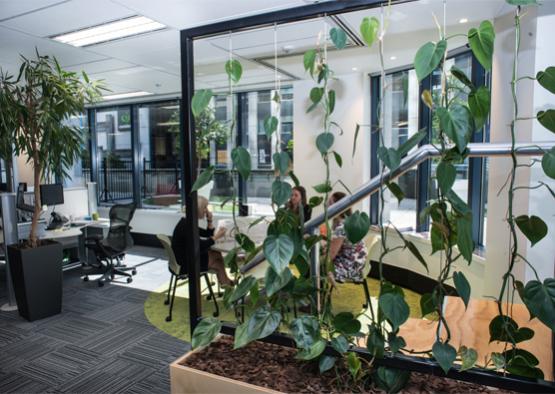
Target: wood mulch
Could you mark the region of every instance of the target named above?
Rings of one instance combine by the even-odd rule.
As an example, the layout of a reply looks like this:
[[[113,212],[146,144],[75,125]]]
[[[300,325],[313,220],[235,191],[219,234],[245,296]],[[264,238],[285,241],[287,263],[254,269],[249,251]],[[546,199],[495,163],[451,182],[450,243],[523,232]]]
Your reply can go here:
[[[233,337],[224,336],[201,351],[190,356],[182,364],[186,366],[225,377],[287,393],[338,393],[355,391],[365,393],[381,393],[382,391],[372,388],[355,388],[347,385],[348,374],[345,370],[339,380],[334,370],[319,375],[317,363],[309,363],[301,361],[295,359],[295,350],[277,345],[260,342],[254,342],[241,349],[233,350]],[[403,393],[491,393],[502,394],[510,392],[494,388],[435,376],[413,373]]]

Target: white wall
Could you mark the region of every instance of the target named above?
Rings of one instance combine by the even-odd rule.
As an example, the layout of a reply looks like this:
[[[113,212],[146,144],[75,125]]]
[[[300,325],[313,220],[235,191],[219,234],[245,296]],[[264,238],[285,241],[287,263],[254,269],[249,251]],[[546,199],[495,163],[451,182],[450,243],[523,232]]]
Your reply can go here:
[[[331,118],[343,128],[344,134],[340,135],[334,128],[335,140],[332,149],[338,152],[343,158],[343,167],[339,168],[331,156],[331,178],[332,184],[338,180],[344,182],[351,191],[367,181],[369,176],[370,138],[368,127],[362,127],[359,133],[356,155],[352,159],[352,153],[356,124],[368,124],[370,106],[369,101],[369,78],[365,75],[359,73],[337,76],[338,80],[332,82],[329,87],[336,90],[336,106]],[[325,178],[324,164],[320,154],[315,145],[316,137],[323,132],[322,111],[318,109],[307,114],[306,110],[310,105],[309,93],[315,83],[312,79],[294,82],[294,171],[300,182],[307,190],[308,197],[316,195],[313,186],[324,182]],[[341,185],[337,184],[333,191],[346,191]],[[320,212],[322,208],[320,207],[314,213]],[[358,204],[358,208],[362,208],[362,204]]]

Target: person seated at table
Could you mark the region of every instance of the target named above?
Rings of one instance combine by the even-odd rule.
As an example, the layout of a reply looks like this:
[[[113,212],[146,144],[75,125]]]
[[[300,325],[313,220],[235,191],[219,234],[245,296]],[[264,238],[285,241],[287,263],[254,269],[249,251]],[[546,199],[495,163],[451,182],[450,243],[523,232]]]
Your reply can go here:
[[[334,264],[335,272],[334,277],[339,283],[347,280],[357,282],[362,282],[365,278],[362,277],[362,271],[366,261],[368,254],[366,246],[363,240],[353,244],[347,239],[344,224],[344,220],[351,215],[351,209],[349,208],[334,218],[331,229],[330,257]],[[332,205],[346,196],[344,192],[335,192],[330,197],[328,201],[328,206]]]
[[[215,234],[214,230],[212,213],[208,209],[208,200],[204,197],[198,196],[198,220],[206,218],[208,228],[204,229],[199,227],[200,245],[200,271],[203,272],[209,270],[215,272],[219,283],[223,286],[230,286],[234,283],[227,275],[225,268],[223,257],[221,253],[210,249],[213,244],[214,246],[215,241],[225,236],[226,228],[220,228]],[[189,235],[186,224],[185,216],[177,224],[173,232],[172,241],[172,248],[178,263],[180,264],[182,273],[188,273],[188,269],[185,263],[188,254],[186,247],[186,239]]]
[[[312,210],[307,202],[306,191],[304,187],[300,186],[296,186],[292,188],[292,193],[289,201],[286,206],[287,209],[299,215],[301,206],[302,206],[303,218],[304,222],[310,220],[312,212]]]

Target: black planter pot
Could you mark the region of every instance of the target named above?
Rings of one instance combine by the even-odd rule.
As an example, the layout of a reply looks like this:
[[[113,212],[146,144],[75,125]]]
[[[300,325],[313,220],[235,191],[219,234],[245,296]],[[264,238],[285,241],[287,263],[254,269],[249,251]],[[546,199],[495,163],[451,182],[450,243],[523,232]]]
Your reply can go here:
[[[27,320],[32,321],[55,315],[61,312],[62,300],[62,267],[63,249],[61,244],[51,241],[43,241],[40,247],[34,248],[26,248],[16,244],[8,246],[8,258],[19,314]]]

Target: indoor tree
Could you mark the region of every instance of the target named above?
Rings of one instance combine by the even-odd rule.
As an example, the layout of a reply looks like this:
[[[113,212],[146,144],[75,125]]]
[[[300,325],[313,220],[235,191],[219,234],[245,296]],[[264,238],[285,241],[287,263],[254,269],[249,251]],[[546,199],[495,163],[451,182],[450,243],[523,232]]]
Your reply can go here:
[[[32,247],[38,247],[37,229],[38,221],[41,213],[40,182],[53,173],[60,180],[69,176],[67,171],[80,156],[83,136],[81,130],[64,122],[67,118],[81,114],[85,109],[85,104],[96,101],[104,87],[102,82],[89,80],[88,75],[63,70],[55,58],[41,55],[37,52],[34,60],[23,57],[17,79],[6,73],[0,73],[0,87],[2,102],[0,109],[1,133],[1,141],[12,140],[15,154],[27,156],[27,163],[33,167],[34,209],[28,245]]]

